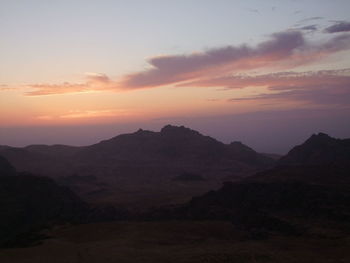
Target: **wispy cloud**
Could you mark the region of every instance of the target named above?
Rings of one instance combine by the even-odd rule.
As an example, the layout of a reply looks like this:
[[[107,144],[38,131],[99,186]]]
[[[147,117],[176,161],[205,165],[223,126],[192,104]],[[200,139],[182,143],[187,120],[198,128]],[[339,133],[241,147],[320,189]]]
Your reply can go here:
[[[80,110],[75,110],[77,111],[71,111],[68,113],[64,114],[58,117],[65,119],[69,119],[86,118],[107,117],[111,117],[124,115],[128,114],[128,112],[124,110],[88,110],[84,111]]]
[[[324,17],[318,16],[313,16],[315,17],[311,17],[303,19],[297,22],[299,23],[299,24],[308,22],[313,21],[320,20],[324,19]],[[299,13],[302,11],[297,11],[295,12]]]
[[[236,74],[244,71],[258,69],[263,67],[272,69],[291,68],[301,65],[307,64],[330,54],[350,48],[350,35],[342,35],[332,38],[326,42],[316,45],[308,44],[301,31],[288,31],[279,33],[273,34],[269,40],[261,43],[255,47],[251,47],[247,45],[237,46],[229,46],[221,48],[213,49],[204,52],[187,55],[178,55],[154,57],[148,61],[152,68],[126,76],[120,84],[123,89],[134,89],[158,86],[190,81],[196,79],[201,79],[219,75]]]
[[[11,91],[15,90],[15,88],[6,86],[5,84],[4,86],[0,86],[0,91]]]
[[[112,81],[109,77],[104,74],[94,73],[87,73],[85,76],[85,81],[82,83],[71,83],[67,82],[60,84],[37,84],[29,85],[28,88],[33,89],[25,93],[26,96],[34,96],[51,95],[71,93],[78,93],[87,92],[108,90],[113,89],[117,87],[116,83]]]
[[[104,91],[108,90],[119,91],[124,91],[172,85],[179,86],[189,86],[195,84],[206,84],[218,77],[224,78],[242,73],[261,69],[273,71],[290,70],[296,67],[309,64],[334,53],[345,50],[350,48],[350,34],[342,34],[330,37],[325,41],[319,42],[315,44],[310,43],[303,33],[304,30],[317,30],[317,25],[306,26],[303,30],[289,30],[282,32],[272,34],[268,39],[255,46],[245,44],[238,46],[228,46],[210,49],[205,51],[188,54],[170,55],[157,56],[148,60],[150,68],[143,71],[133,73],[123,76],[117,80],[111,80],[107,75],[93,73],[87,74],[84,82],[80,83],[73,83],[67,82],[60,84],[36,84],[27,86],[32,89],[24,94],[28,96],[37,96],[81,92]],[[321,19],[321,17],[313,17],[308,20],[314,20]]]
[[[238,89],[250,86],[268,86],[272,87],[281,86],[288,86],[293,87],[302,86],[308,84],[318,85],[327,84],[349,84],[350,80],[350,69],[343,69],[339,70],[329,70],[302,72],[281,72],[259,75],[248,75],[244,74],[232,76],[227,76],[202,80],[190,83],[188,83],[189,85],[205,87],[223,87],[226,89]]]
[[[16,88],[6,84],[0,84],[0,91],[12,91],[16,90]]]
[[[104,110],[72,110],[68,112],[64,113],[60,115],[40,115],[36,117],[36,119],[46,121],[58,120],[77,119],[101,118],[116,117],[121,117],[130,116],[131,114],[132,113],[128,110],[124,109],[108,109]]]
[[[334,33],[345,32],[349,32],[350,30],[350,22],[344,21],[338,21],[333,25],[326,28],[325,29],[324,31],[328,33]]]
[[[349,107],[350,95],[350,69],[344,69],[342,70],[334,70],[300,73],[286,72],[256,76],[227,79],[217,80],[222,84],[235,83],[236,87],[251,85],[268,87],[269,93],[263,93],[253,96],[242,98],[233,98],[228,101],[232,102],[243,101],[276,101],[280,102],[285,101],[296,101],[300,102],[311,103],[314,105],[338,105]]]
[[[299,28],[300,30],[309,31],[317,31],[318,29],[318,25],[313,24],[313,25],[304,26]]]

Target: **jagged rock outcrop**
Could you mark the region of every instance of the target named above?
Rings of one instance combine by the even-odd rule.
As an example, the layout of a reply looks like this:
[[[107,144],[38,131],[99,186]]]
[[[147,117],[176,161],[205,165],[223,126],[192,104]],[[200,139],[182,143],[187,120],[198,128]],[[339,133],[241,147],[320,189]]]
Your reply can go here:
[[[343,165],[348,165],[350,160],[350,139],[337,139],[333,138],[326,134],[322,133],[317,133],[319,134],[314,134],[302,144],[293,148],[288,154],[280,159],[277,164],[280,165],[324,165],[328,164]]]

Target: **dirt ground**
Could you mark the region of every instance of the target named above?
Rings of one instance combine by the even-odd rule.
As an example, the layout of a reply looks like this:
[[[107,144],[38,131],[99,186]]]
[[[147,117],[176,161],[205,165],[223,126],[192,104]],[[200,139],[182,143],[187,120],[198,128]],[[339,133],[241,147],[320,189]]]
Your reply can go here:
[[[42,245],[24,248],[0,249],[0,263],[125,263],[141,263],[153,262],[168,263],[232,262],[236,263],[253,262],[293,262],[297,263],[350,262],[350,237],[339,232],[328,232],[323,228],[301,237],[285,237],[273,234],[268,240],[256,241],[247,239],[246,235],[236,230],[230,222],[195,222],[173,221],[171,222],[118,222],[56,227],[47,233],[51,237],[43,241]]]

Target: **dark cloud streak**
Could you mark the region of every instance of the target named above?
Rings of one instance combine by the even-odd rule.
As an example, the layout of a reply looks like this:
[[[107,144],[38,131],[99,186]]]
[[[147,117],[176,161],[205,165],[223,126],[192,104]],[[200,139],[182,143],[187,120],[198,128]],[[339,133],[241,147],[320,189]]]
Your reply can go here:
[[[343,69],[345,70],[324,71],[304,73],[289,73],[272,74],[255,77],[250,77],[246,79],[246,83],[252,83],[268,86],[269,93],[263,93],[253,96],[242,98],[237,98],[229,99],[230,102],[247,101],[279,101],[293,101],[309,103],[312,105],[335,105],[350,108],[350,69]]]
[[[331,26],[327,27],[324,31],[327,33],[334,33],[345,32],[349,32],[350,30],[350,22],[344,21],[340,21]]]

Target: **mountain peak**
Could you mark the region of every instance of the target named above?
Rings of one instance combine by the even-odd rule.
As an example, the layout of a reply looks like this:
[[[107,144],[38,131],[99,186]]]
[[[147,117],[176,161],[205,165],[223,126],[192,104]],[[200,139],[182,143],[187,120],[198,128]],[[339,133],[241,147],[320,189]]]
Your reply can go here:
[[[138,129],[135,133],[134,131],[133,135],[144,135],[154,133],[154,132],[148,130],[140,129],[142,128]]]
[[[322,140],[333,140],[335,139],[329,136],[329,135],[325,133],[319,132],[318,134],[314,134],[306,141],[315,140],[319,140],[317,141]]]
[[[317,133],[319,134],[314,134],[309,138],[302,144],[293,148],[288,154],[280,159],[279,164],[286,165],[309,165],[332,164],[343,164],[349,161],[350,155],[350,139],[339,139],[333,138],[328,135],[324,133]]]
[[[191,129],[184,126],[179,126],[167,125],[163,127],[160,132],[162,133],[160,134],[174,134],[172,135],[179,134],[187,134],[200,135],[200,133],[196,131]]]

